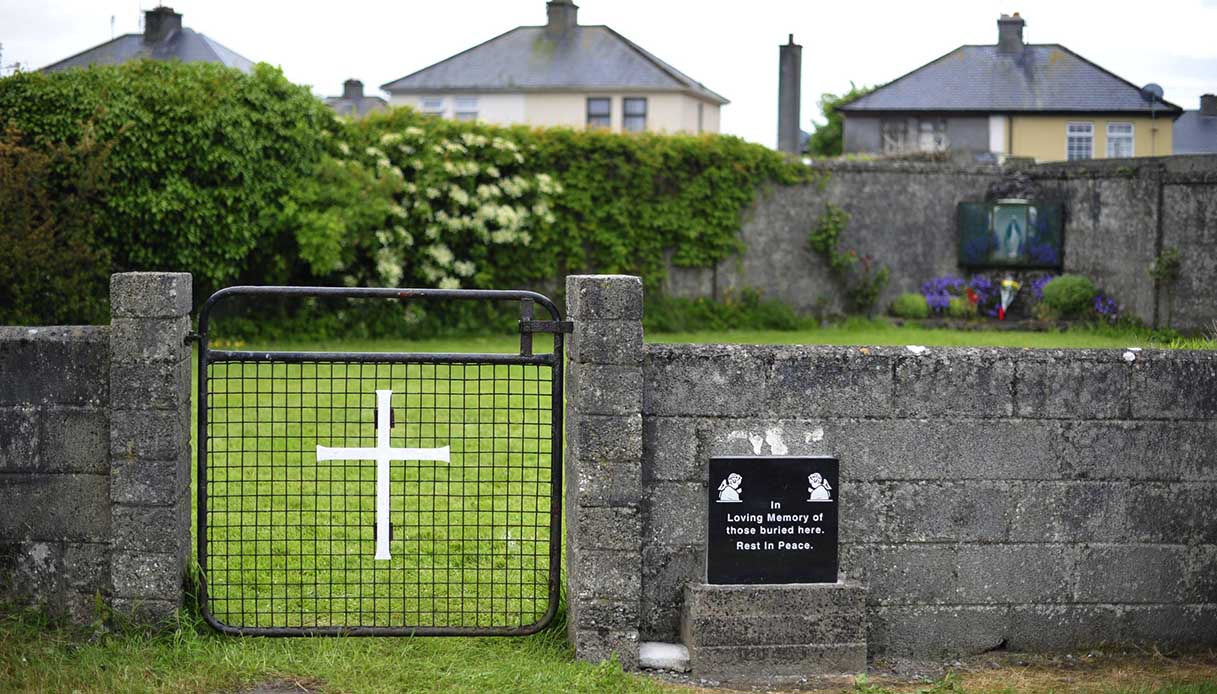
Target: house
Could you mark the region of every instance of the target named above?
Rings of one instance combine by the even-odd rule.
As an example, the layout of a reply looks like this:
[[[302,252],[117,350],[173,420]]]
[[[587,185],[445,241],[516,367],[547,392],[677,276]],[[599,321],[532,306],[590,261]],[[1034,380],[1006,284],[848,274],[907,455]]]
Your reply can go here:
[[[1200,97],[1200,109],[1185,111],[1174,124],[1173,154],[1217,154],[1217,95],[1205,94]]]
[[[964,45],[840,108],[844,118],[844,152],[886,153],[951,150],[1033,158],[1039,161],[1115,158],[1172,154],[1173,121],[1181,115],[1183,109],[1161,99],[1161,90],[1152,84],[1142,89],[1057,44],[1026,44],[1023,39],[1024,20],[1017,13],[999,18],[997,45]]]
[[[387,109],[387,102],[379,96],[365,96],[363,82],[356,79],[349,79],[344,82],[343,95],[336,97],[326,97],[323,102],[339,115],[360,118],[372,112]]]
[[[392,105],[409,105],[427,113],[463,120],[479,119],[491,123],[604,128],[614,131],[690,132],[719,132],[719,109],[729,101],[609,28],[576,23],[578,7],[569,0],[551,0],[547,4],[547,23],[543,26],[521,26],[435,64],[383,85]]]
[[[215,62],[249,73],[255,63],[212,39],[182,25],[182,15],[169,7],[160,6],[145,12],[144,30],[142,34],[126,34],[43,68],[41,72],[52,72],[93,65],[114,65],[141,58],[157,60],[179,60],[183,62]]]

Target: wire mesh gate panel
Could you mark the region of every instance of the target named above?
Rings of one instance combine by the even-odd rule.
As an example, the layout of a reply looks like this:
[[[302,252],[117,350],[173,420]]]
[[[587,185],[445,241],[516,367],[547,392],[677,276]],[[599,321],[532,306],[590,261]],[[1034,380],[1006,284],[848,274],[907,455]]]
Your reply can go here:
[[[213,294],[200,315],[198,442],[198,557],[202,575],[200,602],[207,622],[227,633],[273,635],[516,635],[536,632],[551,620],[557,609],[560,553],[562,357],[564,324],[550,300],[532,292],[256,287],[232,287]],[[429,301],[515,301],[521,308],[520,354],[333,353],[212,349],[207,338],[209,316],[218,301],[272,295]],[[552,352],[533,355],[533,332],[554,332]],[[534,305],[547,309],[552,320],[533,320]]]

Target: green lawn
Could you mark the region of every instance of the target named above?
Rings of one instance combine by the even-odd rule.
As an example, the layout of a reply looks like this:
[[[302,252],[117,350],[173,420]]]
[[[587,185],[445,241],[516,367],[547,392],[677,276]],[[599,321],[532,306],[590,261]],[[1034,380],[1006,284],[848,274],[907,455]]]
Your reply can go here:
[[[354,366],[324,362],[298,364],[232,363],[213,365],[210,444],[211,550],[209,581],[215,616],[235,626],[522,626],[536,621],[546,605],[550,431],[549,369],[531,366]],[[187,610],[180,629],[159,636],[95,634],[87,641],[68,631],[46,633],[26,616],[0,620],[0,690],[81,691],[214,691],[279,680],[332,691],[659,691],[653,680],[574,661],[559,619],[553,628],[521,638],[333,638],[287,639],[220,636]],[[649,341],[901,345],[1004,345],[1022,347],[1163,347],[1132,335],[1097,331],[1058,333],[962,332],[854,322],[817,331],[655,335]],[[396,462],[391,465],[392,561],[374,560],[375,465],[357,461],[317,462],[316,446],[375,446],[374,406],[376,389],[393,389],[397,421],[392,446],[451,446],[451,462]],[[414,342],[383,340],[233,345],[224,348],[259,349],[513,353],[519,338],[504,336]],[[536,352],[548,349],[538,336]]]

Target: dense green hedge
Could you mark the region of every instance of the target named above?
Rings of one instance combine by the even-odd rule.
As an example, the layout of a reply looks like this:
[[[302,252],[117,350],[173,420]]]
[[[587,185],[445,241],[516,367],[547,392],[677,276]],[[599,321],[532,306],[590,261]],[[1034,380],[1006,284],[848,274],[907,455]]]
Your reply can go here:
[[[513,177],[526,182],[544,178],[557,184],[552,189],[537,191],[520,210],[530,219],[519,228],[527,233],[527,242],[496,244],[490,257],[476,248],[483,241],[463,224],[440,232],[457,258],[477,263],[476,281],[484,286],[512,286],[546,280],[581,271],[639,273],[654,285],[661,277],[668,259],[680,266],[709,266],[740,250],[741,213],[754,200],[759,186],[769,182],[790,184],[809,179],[814,172],[766,148],[729,136],[627,135],[563,128],[533,129],[441,120],[402,108],[350,123],[336,135],[331,163],[324,172],[325,183],[300,204],[314,213],[314,226],[302,230],[302,249],[343,249],[348,255],[321,253],[312,266],[316,273],[329,269],[362,282],[374,281],[375,253],[387,244],[368,240],[379,230],[404,229],[416,249],[439,208],[448,220],[462,216],[477,222],[480,187]],[[334,190],[359,191],[359,219],[350,213],[351,193],[323,198]],[[410,208],[423,198],[428,212],[420,218]],[[433,281],[432,272],[410,278],[425,284]],[[464,191],[455,202],[447,192],[454,186]],[[429,188],[443,191],[434,198],[422,194]],[[476,172],[463,168],[470,162],[481,165]],[[486,170],[491,163],[498,173],[488,177]]]
[[[46,158],[47,176],[0,177],[0,186],[31,185],[45,191],[46,207],[74,200],[83,212],[63,242],[95,252],[91,273],[70,265],[62,270],[105,297],[104,272],[132,269],[186,270],[196,274],[196,299],[233,282],[466,287],[560,287],[559,277],[572,272],[631,272],[656,287],[669,260],[681,266],[709,266],[739,250],[740,218],[763,184],[795,184],[815,175],[806,167],[764,147],[727,136],[620,135],[569,129],[508,128],[441,120],[402,108],[354,122],[336,120],[305,88],[290,84],[278,70],[259,64],[250,76],[215,65],[145,62],[51,74],[19,74],[0,81],[0,130],[11,131],[9,145]],[[85,144],[104,151],[107,175],[85,196],[73,182],[84,168]],[[60,313],[31,316],[14,310],[0,303],[0,322],[60,321],[71,318]],[[29,245],[5,223],[0,247]],[[354,313],[367,324],[396,320],[397,313]],[[79,312],[78,319],[95,319],[95,308]]]
[[[87,130],[110,148],[107,183],[96,200],[94,237],[111,253],[115,268],[185,270],[193,272],[203,287],[214,287],[245,275],[283,279],[285,267],[274,242],[295,222],[284,217],[282,201],[296,183],[313,172],[324,152],[323,128],[333,117],[306,88],[291,84],[277,69],[259,64],[250,76],[215,64],[138,61],[118,67],[109,66],[47,74],[22,73],[0,80],[0,127],[17,129],[24,145],[43,151],[79,144]],[[55,199],[72,194],[69,187],[50,191]]]

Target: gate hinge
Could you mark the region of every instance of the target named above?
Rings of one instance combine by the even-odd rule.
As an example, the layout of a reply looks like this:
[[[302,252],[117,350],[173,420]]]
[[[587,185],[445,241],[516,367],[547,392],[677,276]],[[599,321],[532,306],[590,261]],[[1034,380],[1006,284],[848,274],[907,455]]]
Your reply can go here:
[[[536,320],[519,320],[519,330],[521,334],[542,333],[569,333],[573,332],[574,323],[570,321]]]
[[[185,335],[184,340],[184,344],[198,343],[202,340],[200,334],[196,332],[190,331]]]

